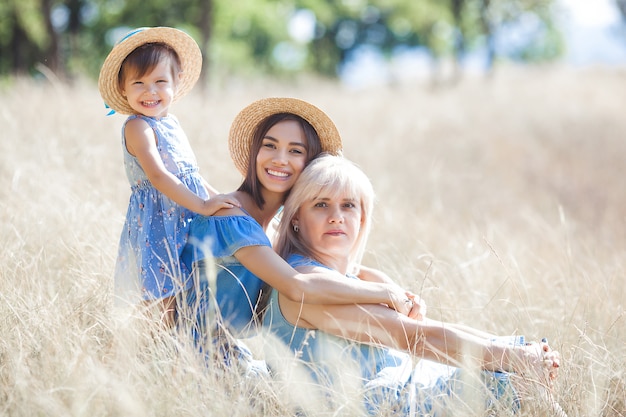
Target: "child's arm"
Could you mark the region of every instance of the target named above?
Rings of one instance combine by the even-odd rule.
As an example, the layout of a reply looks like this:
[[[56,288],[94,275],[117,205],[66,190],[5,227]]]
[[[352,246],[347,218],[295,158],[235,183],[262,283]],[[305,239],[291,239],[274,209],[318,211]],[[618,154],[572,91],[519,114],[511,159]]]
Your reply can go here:
[[[174,175],[166,169],[159,155],[153,130],[143,119],[132,119],[125,125],[125,133],[127,150],[135,156],[153,186],[159,191],[178,204],[194,212],[204,215],[211,215],[223,208],[231,208],[239,205],[238,201],[232,197],[226,196],[204,200],[190,190]]]
[[[202,181],[203,185],[207,191],[208,195],[209,193],[210,198],[212,198],[220,194],[218,190],[212,186],[203,178],[202,177]]]

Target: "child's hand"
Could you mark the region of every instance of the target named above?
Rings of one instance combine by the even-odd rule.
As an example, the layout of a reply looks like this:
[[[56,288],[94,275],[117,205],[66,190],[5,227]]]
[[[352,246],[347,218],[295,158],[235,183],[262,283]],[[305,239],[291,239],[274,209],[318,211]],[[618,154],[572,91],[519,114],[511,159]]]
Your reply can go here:
[[[203,209],[200,214],[207,216],[211,216],[221,209],[230,209],[236,207],[241,207],[240,202],[232,196],[225,194],[219,194],[214,196],[209,199],[204,201],[203,205]]]

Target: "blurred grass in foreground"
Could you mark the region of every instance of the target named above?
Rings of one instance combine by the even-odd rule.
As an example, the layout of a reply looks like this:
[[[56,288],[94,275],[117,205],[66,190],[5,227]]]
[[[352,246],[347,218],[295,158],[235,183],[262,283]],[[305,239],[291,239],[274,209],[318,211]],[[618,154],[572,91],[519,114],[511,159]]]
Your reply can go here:
[[[353,91],[312,79],[282,85],[270,82],[234,83],[203,95],[197,90],[172,107],[190,138],[205,177],[224,192],[234,189],[241,181],[228,156],[226,140],[231,120],[247,103],[264,96],[297,96],[323,108],[336,122],[344,138],[346,156],[359,164],[371,178],[379,196],[366,263],[384,270],[427,300],[431,317],[457,321],[502,334],[525,334],[529,340],[547,337],[564,358],[555,396],[570,416],[626,416],[626,325],[624,316],[626,244],[625,121],[623,114],[626,72],[618,70],[569,71],[547,68],[541,70],[503,71],[490,81],[468,79],[456,87],[436,89],[417,84]],[[201,366],[186,345],[143,319],[124,316],[111,308],[112,271],[129,192],[122,165],[120,134],[123,116],[108,117],[94,85],[84,83],[72,88],[19,81],[0,93],[0,118],[2,122],[0,170],[0,415],[37,416],[286,415],[292,397],[308,389],[294,382],[260,385]],[[540,404],[529,404],[523,415],[544,415]],[[314,414],[331,414],[321,409]]]

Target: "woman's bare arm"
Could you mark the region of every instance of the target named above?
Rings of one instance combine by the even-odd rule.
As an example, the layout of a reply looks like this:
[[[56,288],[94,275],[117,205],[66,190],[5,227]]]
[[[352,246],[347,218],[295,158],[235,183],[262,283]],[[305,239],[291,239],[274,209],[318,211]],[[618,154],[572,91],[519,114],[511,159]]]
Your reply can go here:
[[[318,329],[343,338],[363,343],[379,344],[408,352],[416,356],[455,366],[471,361],[483,369],[497,371],[523,371],[532,367],[538,372],[544,369],[542,348],[538,345],[512,347],[507,345],[492,342],[489,338],[479,337],[480,331],[463,326],[430,320],[418,321],[379,305],[316,305],[295,303],[283,297],[279,297],[281,310],[288,321],[301,327]],[[558,352],[550,359],[558,364]]]
[[[357,280],[348,280],[341,274],[327,270],[320,272],[304,273],[297,271],[269,247],[265,246],[250,246],[239,249],[234,255],[244,267],[292,301],[297,303],[318,304],[349,304],[353,303],[376,304],[385,304],[403,314],[409,314],[411,306],[404,302],[406,295],[405,291],[397,285],[390,283],[368,282]]]

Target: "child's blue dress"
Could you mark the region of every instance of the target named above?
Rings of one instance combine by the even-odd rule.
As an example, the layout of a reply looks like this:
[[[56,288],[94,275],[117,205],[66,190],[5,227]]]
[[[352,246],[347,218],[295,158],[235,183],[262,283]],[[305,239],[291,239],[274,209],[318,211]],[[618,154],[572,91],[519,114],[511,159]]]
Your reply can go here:
[[[519,400],[509,380],[509,375],[505,373],[482,371],[475,374],[453,367],[422,359],[414,368],[410,354],[390,348],[349,341],[321,331],[295,326],[288,322],[282,314],[278,302],[278,291],[272,290],[263,321],[263,327],[284,342],[308,371],[312,379],[322,390],[322,395],[328,402],[330,409],[336,408],[335,402],[342,403],[341,390],[353,385],[352,381],[358,382],[363,400],[362,407],[371,415],[418,416],[437,417],[447,415],[483,415],[486,410],[494,411],[500,409],[515,412],[519,409]],[[275,357],[274,348],[267,345],[266,359],[271,370],[278,370],[285,365],[284,357]],[[327,267],[311,259],[298,255],[291,255],[287,261],[294,267],[309,265]]]
[[[152,186],[136,158],[127,151],[126,139],[122,133],[125,171],[131,187],[131,194],[124,226],[120,240],[115,272],[116,295],[126,301],[151,300],[174,295],[183,289],[189,271],[180,261],[180,256],[187,240],[190,222],[196,214],[172,201]],[[175,116],[171,115],[158,119],[137,115],[128,117],[124,125],[134,118],[140,118],[146,121],[154,131],[158,151],[167,170],[180,179],[189,189],[200,197],[206,199],[208,195],[198,171],[197,161],[186,136]]]

